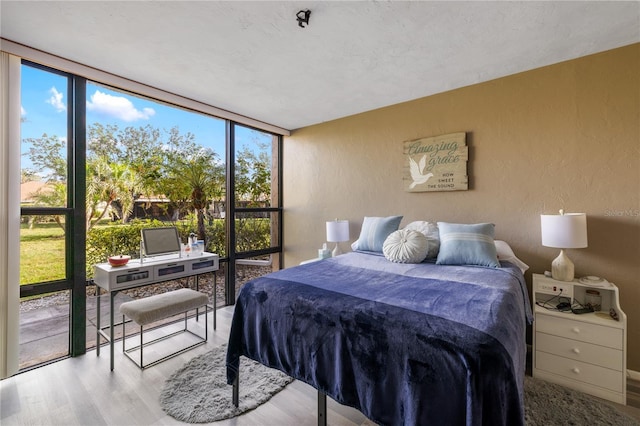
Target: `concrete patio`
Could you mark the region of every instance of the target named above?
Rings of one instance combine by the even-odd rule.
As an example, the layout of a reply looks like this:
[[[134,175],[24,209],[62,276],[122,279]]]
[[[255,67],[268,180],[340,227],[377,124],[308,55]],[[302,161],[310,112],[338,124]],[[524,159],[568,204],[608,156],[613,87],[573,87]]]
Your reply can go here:
[[[69,349],[69,305],[68,296],[59,296],[45,296],[34,306],[28,307],[22,304],[33,303],[28,301],[21,302],[20,317],[20,331],[19,368],[23,370],[67,356]],[[188,284],[184,279],[118,292],[116,296],[114,312],[119,312],[120,303],[140,297],[144,297],[159,291],[165,291],[186,286],[194,287],[193,280]],[[96,348],[96,305],[95,286],[88,286],[87,290],[86,309],[87,314],[86,329],[86,351]],[[255,264],[246,261],[236,267],[236,294],[244,283],[254,278],[271,272],[271,265]],[[224,305],[224,267],[222,266],[216,277],[216,300],[219,308]],[[101,309],[101,326],[109,324],[109,297],[103,292],[100,303]],[[199,290],[210,295],[210,305],[213,305],[212,280],[202,276],[199,281]],[[115,331],[116,339],[122,336],[121,327],[117,327]],[[134,332],[132,324],[128,324],[126,330],[127,335]]]
[[[69,302],[64,303],[53,303],[20,313],[20,346],[19,357],[21,370],[27,368],[56,359],[67,356],[69,348]],[[87,350],[94,348],[96,343],[96,307],[97,298],[93,296],[87,296],[87,317],[86,334]],[[108,324],[109,318],[109,298],[104,296],[101,299],[101,324]],[[132,299],[126,293],[118,293],[115,300],[116,312],[121,303]],[[122,335],[119,330],[116,336]]]

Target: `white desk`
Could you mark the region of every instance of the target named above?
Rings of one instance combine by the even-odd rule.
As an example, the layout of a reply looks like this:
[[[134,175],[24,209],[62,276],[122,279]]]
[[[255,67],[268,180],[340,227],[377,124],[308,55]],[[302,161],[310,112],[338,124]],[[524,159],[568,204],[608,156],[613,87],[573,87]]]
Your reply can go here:
[[[114,298],[119,291],[154,284],[179,278],[194,276],[196,281],[196,290],[198,290],[198,279],[200,275],[213,272],[213,325],[215,331],[216,325],[216,272],[219,268],[219,255],[206,252],[202,254],[189,257],[179,257],[175,255],[170,255],[147,258],[142,262],[138,259],[132,260],[124,266],[113,267],[108,263],[94,264],[94,281],[97,285],[96,354],[100,356],[100,337],[104,338],[110,345],[110,369],[114,370],[114,344],[112,336],[114,335]],[[108,327],[101,327],[100,306],[101,288],[110,294],[110,311]],[[104,331],[109,328],[109,335]]]

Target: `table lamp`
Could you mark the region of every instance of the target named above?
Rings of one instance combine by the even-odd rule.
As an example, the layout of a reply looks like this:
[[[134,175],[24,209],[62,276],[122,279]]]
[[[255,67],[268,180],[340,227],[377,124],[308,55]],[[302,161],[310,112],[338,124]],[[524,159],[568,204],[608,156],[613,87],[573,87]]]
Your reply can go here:
[[[339,246],[339,242],[345,242],[349,240],[349,224],[348,220],[340,220],[336,219],[335,221],[327,221],[326,224],[327,242],[335,242],[336,246],[332,252],[333,257],[340,255],[342,252]]]
[[[561,250],[559,256],[553,260],[551,273],[553,279],[563,281],[572,281],[574,278],[574,265],[564,252],[565,249],[576,248],[583,248],[587,247],[587,234],[586,213],[565,213],[561,209],[559,215],[541,215],[541,229],[542,245],[547,247],[560,248]]]

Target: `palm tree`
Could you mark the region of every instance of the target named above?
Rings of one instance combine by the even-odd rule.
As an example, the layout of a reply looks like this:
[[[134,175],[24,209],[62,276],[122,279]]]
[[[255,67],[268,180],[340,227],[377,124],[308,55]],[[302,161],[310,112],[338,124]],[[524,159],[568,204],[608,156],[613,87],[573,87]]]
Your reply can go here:
[[[199,149],[197,153],[189,158],[179,157],[177,159],[175,172],[183,182],[185,188],[188,192],[188,199],[186,204],[189,209],[195,212],[197,220],[197,234],[199,239],[206,240],[205,216],[206,210],[213,201],[214,197],[220,193],[221,183],[220,168],[216,166],[217,155],[213,151],[206,149]]]
[[[65,206],[67,202],[67,192],[66,183],[57,181],[50,181],[33,195],[34,204],[37,206],[55,206],[53,207]],[[58,215],[51,216],[62,230],[65,230],[65,222],[62,220],[64,216]],[[38,221],[42,216],[29,216],[29,229],[33,228],[34,223]]]
[[[90,229],[110,211],[115,211],[114,202],[118,201],[122,210],[120,214],[116,213],[124,224],[132,212],[135,202],[142,190],[142,180],[130,165],[122,163],[110,163],[106,157],[103,156],[87,160],[87,215],[86,230]]]

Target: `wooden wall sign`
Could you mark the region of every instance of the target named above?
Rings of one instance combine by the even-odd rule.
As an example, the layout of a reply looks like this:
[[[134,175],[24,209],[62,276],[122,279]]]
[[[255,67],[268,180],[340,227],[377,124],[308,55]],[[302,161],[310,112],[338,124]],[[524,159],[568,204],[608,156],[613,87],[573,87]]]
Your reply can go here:
[[[467,172],[468,150],[466,143],[466,132],[456,133],[407,141],[403,142],[403,151],[405,158],[403,174],[403,184],[405,191],[412,192],[468,190],[468,179]]]

